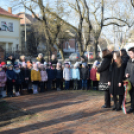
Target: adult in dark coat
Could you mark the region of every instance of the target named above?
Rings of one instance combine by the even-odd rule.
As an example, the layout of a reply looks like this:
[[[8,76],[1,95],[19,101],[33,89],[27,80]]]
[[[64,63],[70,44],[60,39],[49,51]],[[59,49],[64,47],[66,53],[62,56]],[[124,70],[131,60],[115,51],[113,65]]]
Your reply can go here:
[[[36,59],[42,64],[44,64],[45,60],[44,61],[43,54],[41,53],[39,53],[37,58]]]
[[[28,85],[30,81],[31,74],[31,70],[26,68],[26,65],[22,65],[24,66],[21,68],[21,71],[24,77],[24,80],[22,84],[22,88],[24,89],[28,89]]]
[[[97,70],[98,73],[99,71],[100,75],[100,83],[103,87],[107,87],[108,88],[103,88],[99,90],[104,90],[105,91],[105,95],[104,99],[105,103],[102,107],[103,108],[109,108],[111,106],[110,101],[110,95],[108,86],[105,86],[108,84],[109,72],[111,61],[113,56],[111,52],[110,53],[107,49],[103,49],[102,54],[103,52],[103,58],[100,66]]]
[[[57,64],[58,60],[56,58],[54,54],[51,56],[51,60],[50,61],[52,65],[55,64]]]
[[[9,55],[6,59],[6,61],[11,63],[13,66],[15,62],[15,57],[14,59],[12,55]]]
[[[110,74],[109,80],[108,84],[110,88],[110,94],[114,95],[113,96],[114,101],[114,105],[113,110],[121,110],[122,100],[123,102],[123,97],[125,90],[123,84],[125,72],[125,65],[121,60],[120,53],[118,52],[114,52],[112,64]],[[119,95],[119,104],[117,104],[117,95]]]
[[[129,113],[134,112],[134,47],[130,48],[129,51],[128,49],[130,58],[127,64],[126,70],[125,73],[126,79],[127,77],[130,82],[131,82],[132,88],[129,93],[131,97],[131,108],[126,112]]]
[[[129,57],[125,49],[121,49],[120,51],[120,55],[123,63],[124,63],[125,67],[126,68],[128,60],[129,60]]]

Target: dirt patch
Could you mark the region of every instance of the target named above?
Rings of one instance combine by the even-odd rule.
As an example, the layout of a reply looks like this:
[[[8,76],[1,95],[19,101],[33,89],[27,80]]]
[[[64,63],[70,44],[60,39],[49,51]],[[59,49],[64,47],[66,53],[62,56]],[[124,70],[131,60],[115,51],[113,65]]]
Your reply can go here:
[[[52,92],[48,92],[40,94],[34,95],[29,95],[11,98],[5,98],[5,102],[1,105],[0,110],[0,134],[57,134],[101,134],[105,134],[109,133],[116,134],[122,133],[120,134],[133,134],[134,128],[133,129],[134,117],[132,114],[128,115],[124,115],[122,111],[118,112],[112,110],[111,108],[107,109],[102,109],[101,107],[104,103],[104,99],[103,92],[95,91],[56,91]],[[131,104],[126,104],[128,108]]]

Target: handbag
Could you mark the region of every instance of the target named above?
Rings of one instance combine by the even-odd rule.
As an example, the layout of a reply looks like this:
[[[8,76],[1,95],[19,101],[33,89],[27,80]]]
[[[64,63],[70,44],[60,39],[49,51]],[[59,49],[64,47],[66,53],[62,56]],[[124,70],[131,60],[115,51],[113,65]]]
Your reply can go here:
[[[96,72],[96,80],[99,81],[100,81],[100,73]]]
[[[103,91],[108,90],[109,90],[109,88],[108,83],[99,83],[99,90],[105,90]]]

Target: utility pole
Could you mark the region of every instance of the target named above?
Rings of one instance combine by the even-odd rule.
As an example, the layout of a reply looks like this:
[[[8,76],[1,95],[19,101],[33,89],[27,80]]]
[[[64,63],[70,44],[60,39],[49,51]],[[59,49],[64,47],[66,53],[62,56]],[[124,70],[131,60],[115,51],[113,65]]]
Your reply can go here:
[[[26,43],[27,39],[27,38],[26,25],[26,6],[25,8],[25,12],[24,10],[25,14],[25,51],[26,53],[26,49],[27,41]],[[25,1],[26,3],[26,0]]]

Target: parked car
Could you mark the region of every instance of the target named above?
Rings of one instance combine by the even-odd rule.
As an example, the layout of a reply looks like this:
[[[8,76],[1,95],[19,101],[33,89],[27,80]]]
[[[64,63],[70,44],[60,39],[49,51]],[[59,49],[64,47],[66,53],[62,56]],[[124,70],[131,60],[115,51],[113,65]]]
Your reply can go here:
[[[95,59],[93,52],[85,52],[84,55],[86,59],[90,62],[93,62]],[[98,51],[97,54],[97,58],[99,61],[100,57],[100,51]]]
[[[73,52],[75,53],[71,53],[70,57],[69,55],[69,60],[72,62],[76,62],[81,61],[80,54],[77,52]]]

